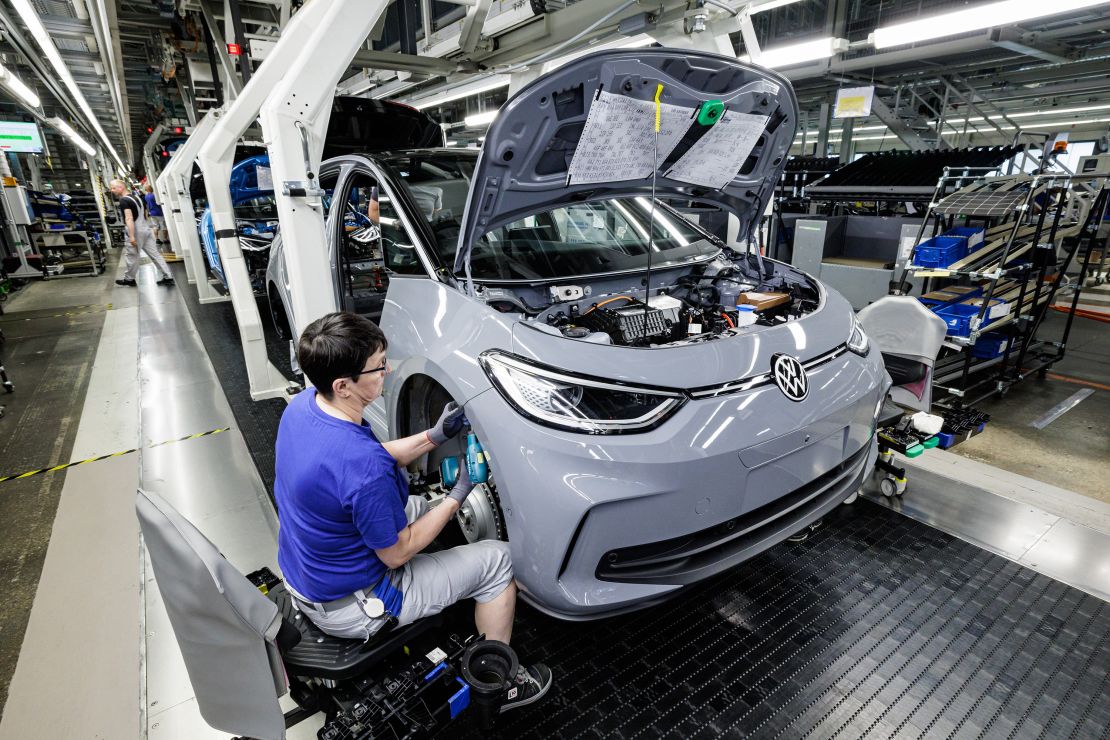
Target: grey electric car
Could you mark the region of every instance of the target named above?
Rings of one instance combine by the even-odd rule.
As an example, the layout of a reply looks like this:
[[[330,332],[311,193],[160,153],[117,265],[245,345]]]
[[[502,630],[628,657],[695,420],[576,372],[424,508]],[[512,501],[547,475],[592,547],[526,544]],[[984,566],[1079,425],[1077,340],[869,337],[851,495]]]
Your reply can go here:
[[[873,424],[890,380],[843,297],[790,266],[731,249],[684,215],[695,202],[724,207],[740,219],[742,240],[769,200],[794,135],[798,107],[791,86],[776,73],[716,55],[662,48],[605,52],[581,58],[523,88],[502,107],[479,153],[455,149],[420,149],[334,158],[320,168],[337,303],[379,321],[390,341],[384,396],[369,409],[374,430],[388,439],[425,428],[450,398],[460,403],[489,456],[492,479],[470,498],[459,519],[468,538],[507,538],[526,598],[543,611],[569,620],[594,618],[642,607],[742,562],[802,529],[852,495],[877,456]],[[275,323],[286,334],[307,323],[290,312],[290,281],[279,236],[266,274]],[[435,486],[439,459],[459,449],[437,450],[414,474]],[[659,110],[660,131],[649,122]]]

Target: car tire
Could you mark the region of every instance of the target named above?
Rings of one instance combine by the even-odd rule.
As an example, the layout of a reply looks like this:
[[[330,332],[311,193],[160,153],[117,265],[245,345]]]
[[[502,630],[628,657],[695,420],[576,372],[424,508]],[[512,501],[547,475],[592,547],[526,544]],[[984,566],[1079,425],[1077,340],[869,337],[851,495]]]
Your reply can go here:
[[[269,307],[272,321],[277,338],[281,341],[287,341],[291,339],[292,334],[283,304],[275,289],[271,286],[267,291]]]

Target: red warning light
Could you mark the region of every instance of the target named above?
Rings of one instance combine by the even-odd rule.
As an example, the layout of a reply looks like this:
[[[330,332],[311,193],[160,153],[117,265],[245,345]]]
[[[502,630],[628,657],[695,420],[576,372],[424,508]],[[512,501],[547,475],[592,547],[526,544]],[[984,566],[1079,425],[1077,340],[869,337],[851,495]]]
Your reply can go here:
[[[174,133],[177,134],[183,134],[184,132],[184,128],[182,127],[175,127],[174,129]]]
[[[147,128],[146,126],[146,131],[148,134],[152,134],[153,132],[153,127],[148,126]]]
[[[167,151],[163,149],[161,152],[161,156],[164,157],[168,157],[169,155],[168,151]]]
[[[237,43],[227,43],[227,53],[233,56],[237,56],[241,55],[242,51],[241,45]]]

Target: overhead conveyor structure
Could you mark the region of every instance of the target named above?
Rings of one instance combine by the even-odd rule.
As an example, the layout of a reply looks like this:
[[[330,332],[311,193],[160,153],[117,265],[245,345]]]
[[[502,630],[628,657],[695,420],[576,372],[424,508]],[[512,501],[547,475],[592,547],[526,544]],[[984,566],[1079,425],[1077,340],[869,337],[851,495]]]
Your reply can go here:
[[[154,126],[143,147],[142,151],[144,170],[147,176],[148,182],[154,185],[157,178],[158,169],[156,166],[153,154],[155,148],[158,144],[166,128],[163,123],[159,123]]]
[[[189,282],[196,284],[200,303],[209,303],[229,300],[209,284],[195,219],[190,187],[192,170],[198,151],[217,123],[220,109],[213,109],[200,121],[189,138],[178,149],[158,179],[160,194],[168,208],[167,217],[172,242],[176,249],[180,248],[186,262]]]
[[[268,360],[261,320],[240,247],[229,184],[237,141],[262,112],[263,131],[268,145],[282,237],[286,250],[294,308],[298,326],[337,309],[324,238],[324,211],[315,174],[319,168],[335,86],[388,3],[351,0],[307,6],[290,21],[273,51],[226,110],[211,114],[215,122],[197,150],[211,209],[213,226],[243,347],[253,400],[284,396],[290,383]]]

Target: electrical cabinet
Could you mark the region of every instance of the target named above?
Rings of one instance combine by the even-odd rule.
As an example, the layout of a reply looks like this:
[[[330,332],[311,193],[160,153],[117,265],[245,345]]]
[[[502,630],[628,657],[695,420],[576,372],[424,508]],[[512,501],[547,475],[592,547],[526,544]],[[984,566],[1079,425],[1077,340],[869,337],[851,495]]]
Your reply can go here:
[[[29,205],[26,189],[22,186],[3,186],[4,204],[5,212],[11,221],[17,225],[26,226],[32,224],[34,218]]]

